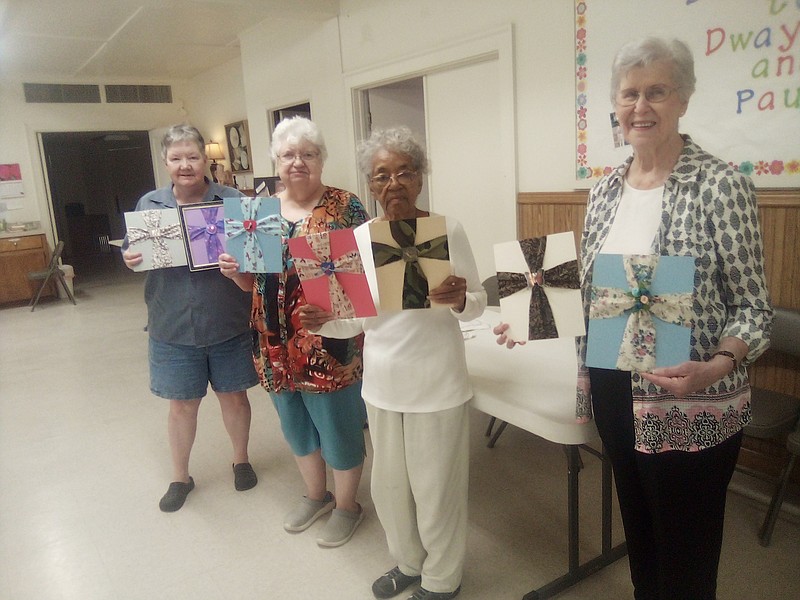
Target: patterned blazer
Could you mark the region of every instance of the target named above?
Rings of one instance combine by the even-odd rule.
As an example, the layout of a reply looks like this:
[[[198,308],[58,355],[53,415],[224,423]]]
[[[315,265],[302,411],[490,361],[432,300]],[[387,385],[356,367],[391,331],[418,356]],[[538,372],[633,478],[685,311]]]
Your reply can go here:
[[[637,451],[649,453],[671,450],[696,451],[716,445],[738,432],[750,421],[750,389],[746,367],[768,348],[772,309],[764,277],[761,236],[754,187],[750,179],[703,150],[688,137],[684,136],[684,148],[674,170],[665,183],[660,226],[651,246],[652,253],[665,256],[693,256],[696,267],[690,359],[696,361],[709,361],[721,338],[736,337],[749,345],[747,356],[736,370],[707,388],[683,398],[677,398],[662,388],[646,381],[635,372],[631,374]],[[581,281],[586,316],[588,312],[594,261],[608,234],[622,193],[623,179],[632,162],[631,158],[596,184],[590,193],[581,245]],[[585,337],[579,340],[579,389],[588,390],[588,372],[585,367]],[[577,417],[584,420],[591,417],[590,395],[578,393]]]

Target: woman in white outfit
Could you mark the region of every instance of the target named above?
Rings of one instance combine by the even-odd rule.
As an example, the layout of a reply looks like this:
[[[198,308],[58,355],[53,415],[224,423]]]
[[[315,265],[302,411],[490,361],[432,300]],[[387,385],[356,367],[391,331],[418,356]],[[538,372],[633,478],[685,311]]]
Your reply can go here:
[[[388,598],[417,583],[422,584],[408,600],[448,600],[460,592],[466,544],[469,447],[468,401],[472,394],[468,380],[463,340],[458,321],[469,321],[481,315],[487,302],[468,240],[459,222],[446,217],[451,276],[426,294],[434,308],[388,312],[381,310],[367,222],[354,231],[379,316],[363,319],[333,320],[333,315],[315,306],[304,307],[301,317],[303,325],[327,337],[349,337],[364,331],[364,368],[362,393],[367,409],[374,452],[371,489],[375,508],[386,534],[389,549],[398,564],[375,581],[371,589],[377,598]],[[415,206],[428,165],[425,153],[406,127],[378,131],[359,146],[359,165],[385,214],[376,220],[401,221],[431,216]]]

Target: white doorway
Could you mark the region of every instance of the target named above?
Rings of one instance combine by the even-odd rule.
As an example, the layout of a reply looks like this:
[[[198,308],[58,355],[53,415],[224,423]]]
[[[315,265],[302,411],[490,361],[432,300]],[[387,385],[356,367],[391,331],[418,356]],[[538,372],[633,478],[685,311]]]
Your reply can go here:
[[[396,125],[401,117],[412,130],[422,129],[431,165],[424,208],[459,219],[470,240],[481,278],[494,274],[493,244],[516,239],[516,200],[517,190],[512,33],[509,27],[498,31],[437,52],[430,52],[345,77],[351,93],[353,144],[367,136],[373,128]],[[358,173],[360,197],[370,199],[364,176]]]
[[[363,91],[365,101],[362,105],[367,113],[366,117],[368,124],[367,135],[372,131],[399,126],[405,126],[410,129],[418,141],[427,147],[427,139],[425,111],[424,81],[421,76],[409,79],[370,88]],[[429,210],[430,206],[428,189],[429,185],[424,185],[417,202],[417,206],[424,210]],[[374,200],[368,199],[372,205],[369,208],[372,214],[379,214],[379,207],[374,206]]]

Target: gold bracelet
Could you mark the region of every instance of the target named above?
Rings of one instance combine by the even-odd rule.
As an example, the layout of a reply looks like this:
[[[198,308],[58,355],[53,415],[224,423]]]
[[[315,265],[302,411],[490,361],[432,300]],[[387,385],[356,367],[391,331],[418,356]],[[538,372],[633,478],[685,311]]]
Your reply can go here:
[[[712,354],[711,359],[719,355],[724,356],[731,359],[733,363],[733,371],[737,370],[738,366],[738,362],[735,356],[732,352],[724,350],[719,350]]]

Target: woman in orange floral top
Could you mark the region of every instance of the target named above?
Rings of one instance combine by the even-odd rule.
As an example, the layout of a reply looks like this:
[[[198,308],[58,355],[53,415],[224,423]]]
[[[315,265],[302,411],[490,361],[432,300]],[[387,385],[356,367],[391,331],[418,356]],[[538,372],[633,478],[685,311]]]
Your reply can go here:
[[[254,346],[254,360],[262,385],[268,390],[279,415],[284,435],[293,452],[306,487],[306,494],[285,517],[284,528],[291,532],[302,532],[321,516],[333,512],[317,539],[319,546],[336,547],[349,541],[364,516],[356,499],[365,453],[363,430],[366,414],[361,394],[362,336],[338,341],[313,335],[300,325],[298,311],[306,302],[288,247],[283,245],[283,272],[274,274],[239,273],[235,258],[224,253],[220,258],[220,270],[244,289],[253,289],[252,325],[257,335],[257,342]],[[281,121],[274,131],[271,148],[272,156],[285,189],[276,195],[281,199],[281,214],[288,237],[298,237],[329,230],[355,227],[369,218],[359,199],[349,192],[324,185],[320,179],[327,154],[324,140],[315,123],[300,116]],[[336,496],[327,489],[326,468],[332,467]]]

